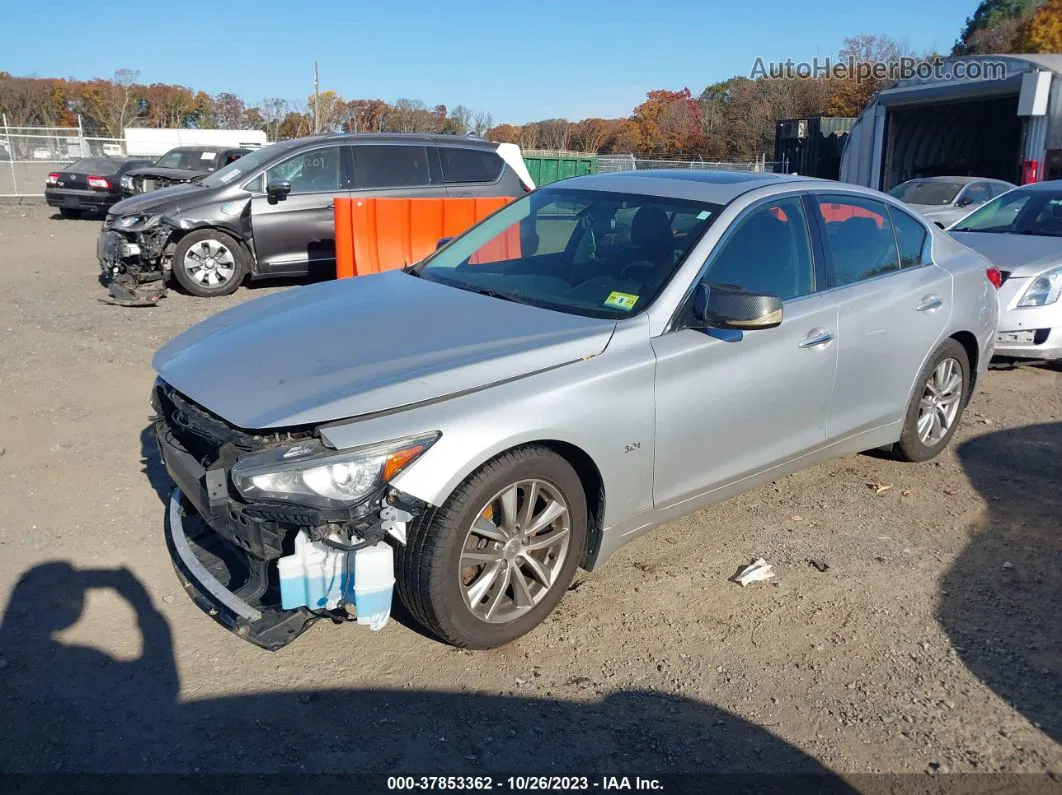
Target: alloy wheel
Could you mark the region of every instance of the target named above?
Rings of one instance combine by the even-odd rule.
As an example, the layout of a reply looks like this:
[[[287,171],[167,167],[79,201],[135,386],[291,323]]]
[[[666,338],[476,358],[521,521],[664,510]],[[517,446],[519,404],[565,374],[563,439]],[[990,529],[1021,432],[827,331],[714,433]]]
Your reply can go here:
[[[919,405],[917,428],[920,441],[927,446],[933,446],[939,443],[949,432],[957,416],[963,395],[963,374],[962,367],[956,359],[948,357],[942,360],[937,364],[926,383]]]
[[[571,537],[571,512],[567,501],[557,487],[544,480],[534,479],[514,483],[501,490],[482,507],[468,531],[461,549],[458,574],[465,604],[477,618],[490,623],[509,623],[525,614],[541,601],[555,584],[569,552]]]

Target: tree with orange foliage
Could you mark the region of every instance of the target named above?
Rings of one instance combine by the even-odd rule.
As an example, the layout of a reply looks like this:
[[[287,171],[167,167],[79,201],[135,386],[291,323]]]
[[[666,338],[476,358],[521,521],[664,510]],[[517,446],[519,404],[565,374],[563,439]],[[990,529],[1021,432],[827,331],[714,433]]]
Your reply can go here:
[[[1015,40],[1015,51],[1023,53],[1062,53],[1062,0],[1047,0],[1027,21],[1019,26]]]

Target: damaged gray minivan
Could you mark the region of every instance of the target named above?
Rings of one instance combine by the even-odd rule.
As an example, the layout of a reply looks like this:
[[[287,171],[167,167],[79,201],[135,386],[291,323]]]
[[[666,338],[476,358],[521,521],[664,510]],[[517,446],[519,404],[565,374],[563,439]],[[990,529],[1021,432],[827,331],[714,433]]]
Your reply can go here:
[[[516,145],[445,135],[354,134],[317,136],[276,143],[251,153],[194,182],[135,195],[114,205],[106,216],[96,249],[104,283],[109,285],[111,302],[128,305],[149,305],[163,297],[171,278],[192,295],[208,297],[230,294],[247,278],[335,275],[334,199],[338,197],[418,197],[423,198],[519,196],[535,187]]]

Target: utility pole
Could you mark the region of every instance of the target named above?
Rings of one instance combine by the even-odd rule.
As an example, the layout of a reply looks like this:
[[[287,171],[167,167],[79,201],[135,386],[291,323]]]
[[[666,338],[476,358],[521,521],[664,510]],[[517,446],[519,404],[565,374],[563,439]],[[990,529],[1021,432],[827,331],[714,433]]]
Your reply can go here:
[[[314,134],[320,133],[319,126],[318,89],[318,65],[315,60],[314,65]]]

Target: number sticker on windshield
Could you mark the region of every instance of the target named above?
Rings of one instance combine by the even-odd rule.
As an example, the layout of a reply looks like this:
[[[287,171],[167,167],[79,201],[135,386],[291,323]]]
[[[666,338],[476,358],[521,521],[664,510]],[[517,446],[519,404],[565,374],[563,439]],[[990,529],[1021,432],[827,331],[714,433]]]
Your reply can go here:
[[[604,302],[605,306],[626,311],[631,311],[638,300],[639,296],[622,292],[614,291],[609,295]]]

